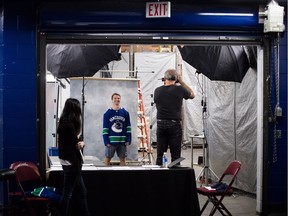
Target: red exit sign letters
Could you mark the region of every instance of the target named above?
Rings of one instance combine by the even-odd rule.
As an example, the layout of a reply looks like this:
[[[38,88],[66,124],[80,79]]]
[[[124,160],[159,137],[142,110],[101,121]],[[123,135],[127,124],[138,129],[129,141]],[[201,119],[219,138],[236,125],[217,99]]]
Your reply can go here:
[[[146,5],[146,18],[157,18],[170,17],[171,13],[171,6],[170,2],[147,2]]]

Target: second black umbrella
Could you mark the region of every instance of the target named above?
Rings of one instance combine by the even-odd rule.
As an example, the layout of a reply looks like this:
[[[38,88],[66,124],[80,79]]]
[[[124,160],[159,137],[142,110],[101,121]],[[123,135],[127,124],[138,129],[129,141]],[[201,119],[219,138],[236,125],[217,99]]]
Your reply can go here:
[[[226,81],[241,82],[250,66],[247,56],[243,47],[241,46],[185,46],[183,47],[178,47],[184,61],[188,63],[211,80]]]

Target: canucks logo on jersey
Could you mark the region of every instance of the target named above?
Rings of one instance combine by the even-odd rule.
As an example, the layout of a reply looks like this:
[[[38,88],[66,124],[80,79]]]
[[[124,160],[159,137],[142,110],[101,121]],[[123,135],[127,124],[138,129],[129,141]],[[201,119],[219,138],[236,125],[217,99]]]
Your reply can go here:
[[[123,126],[121,122],[117,120],[115,123],[114,122],[111,128],[115,133],[121,133],[123,129]]]

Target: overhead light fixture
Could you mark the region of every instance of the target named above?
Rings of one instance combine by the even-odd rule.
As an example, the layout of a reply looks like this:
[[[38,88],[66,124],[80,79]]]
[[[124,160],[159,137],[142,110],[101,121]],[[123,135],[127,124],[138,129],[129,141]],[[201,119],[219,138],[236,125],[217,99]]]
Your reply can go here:
[[[254,14],[250,13],[198,13],[199,15],[204,16],[247,16],[251,17],[249,16],[254,16]]]

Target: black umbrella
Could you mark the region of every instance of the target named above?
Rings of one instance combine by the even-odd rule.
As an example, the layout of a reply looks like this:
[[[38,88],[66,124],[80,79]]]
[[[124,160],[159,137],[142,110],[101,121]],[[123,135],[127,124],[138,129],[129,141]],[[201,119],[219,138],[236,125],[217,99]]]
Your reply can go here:
[[[61,78],[76,77],[93,76],[96,72],[102,68],[110,62],[114,60],[119,60],[121,56],[119,52],[119,46],[113,45],[86,45],[70,44],[66,45],[58,44],[49,44],[47,47],[47,70],[51,72],[55,77]]]
[[[70,44],[66,45],[58,44],[48,44],[47,47],[47,70],[51,72],[55,77],[60,78],[79,77],[83,77],[82,98],[82,131],[80,139],[84,141],[84,106],[86,102],[85,99],[85,91],[84,93],[85,86],[84,77],[93,76],[97,71],[101,69],[108,68],[108,63],[114,60],[121,60],[121,55],[119,51],[120,46],[112,45],[86,45]]]
[[[188,63],[211,80],[228,81],[241,82],[250,66],[247,56],[243,47],[241,46],[185,46],[183,47],[178,47],[184,61]]]

